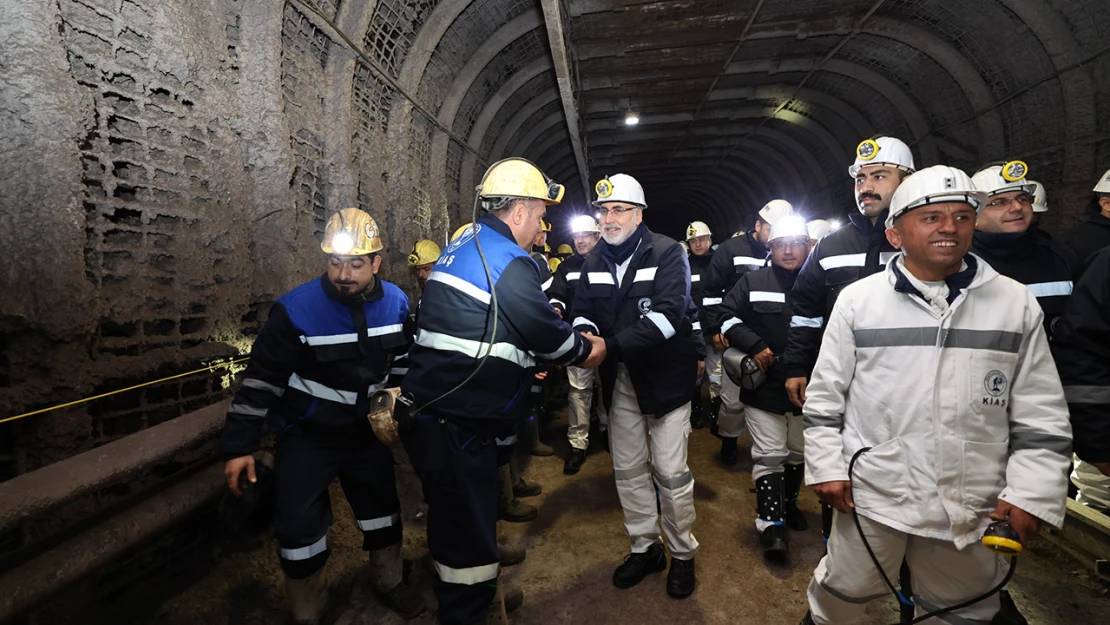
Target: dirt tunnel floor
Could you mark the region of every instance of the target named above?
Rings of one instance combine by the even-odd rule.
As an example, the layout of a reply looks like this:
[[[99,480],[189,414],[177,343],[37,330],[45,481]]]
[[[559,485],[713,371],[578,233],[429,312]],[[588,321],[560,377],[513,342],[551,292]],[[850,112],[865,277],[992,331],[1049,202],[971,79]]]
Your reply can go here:
[[[505,576],[525,588],[525,604],[511,618],[514,624],[647,623],[721,623],[795,625],[806,611],[805,588],[823,551],[818,504],[811,490],[803,488],[800,503],[812,526],[808,532],[791,533],[791,555],[788,564],[768,565],[758,551],[750,470],[749,442],[743,437],[740,466],[725,468],[718,460],[719,442],[706,430],[693,431],[689,463],[696,479],[696,535],[702,546],[697,556],[698,589],[688,600],[674,600],[665,594],[665,573],[651,576],[633,589],[620,591],[611,584],[611,573],[629,550],[608,454],[591,443],[591,454],[578,476],[564,476],[561,470],[566,451],[565,416],[548,427],[544,438],[556,446],[556,456],[530,459],[524,476],[543,485],[545,493],[527,501],[540,507],[539,518],[530,524],[500,523],[501,540],[523,540],[529,549],[526,562],[506,570]],[[273,541],[265,536],[245,551],[225,552],[207,574],[161,606],[147,622],[162,625],[272,625],[285,622],[285,595]],[[1039,539],[1022,559],[1010,591],[1032,625],[1105,623],[1110,606],[1107,589],[1076,562]],[[361,539],[338,486],[333,484],[332,496],[337,518],[327,539],[334,550],[327,567],[333,590],[328,622],[341,625],[396,624],[405,622],[378,603],[369,588]],[[435,624],[430,574],[421,563],[427,552],[424,524],[416,517],[422,504],[403,494],[405,524],[405,557],[414,561],[411,580],[422,590],[430,609],[411,624]],[[868,610],[868,623],[897,623],[894,599],[876,601]],[[417,488],[414,475],[400,473],[400,488]]]

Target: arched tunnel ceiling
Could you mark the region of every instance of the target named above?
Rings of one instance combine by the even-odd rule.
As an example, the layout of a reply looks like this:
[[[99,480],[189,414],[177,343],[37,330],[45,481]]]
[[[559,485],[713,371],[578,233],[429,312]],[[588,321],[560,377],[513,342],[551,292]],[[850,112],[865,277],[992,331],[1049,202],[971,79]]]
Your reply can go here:
[[[1099,0],[984,0],[971,7],[953,0],[378,0],[365,24],[367,48],[385,55],[384,64],[428,111],[466,143],[465,149],[444,133],[436,133],[428,148],[431,180],[447,188],[446,200],[465,207],[484,166],[508,155],[529,158],[569,188],[565,204],[579,213],[591,199],[580,181],[622,171],[642,178],[652,207],[650,222],[671,230],[698,216],[723,232],[745,227],[762,203],[782,196],[815,216],[844,215],[853,205],[846,169],[858,141],[877,133],[897,135],[912,146],[919,165],[945,163],[971,169],[992,158],[1017,157],[1028,159],[1034,173],[1070,203],[1078,202],[1079,187],[1097,173],[1097,142],[1109,125],[1096,95],[1109,87],[1086,63],[1105,68],[1105,45],[1096,33],[1110,28],[1110,16]],[[562,35],[574,74],[561,75],[549,40],[552,32]],[[581,138],[587,172],[583,172],[571,136]],[[640,114],[641,124],[629,128],[622,123],[628,110]],[[578,119],[568,124],[568,102]]]

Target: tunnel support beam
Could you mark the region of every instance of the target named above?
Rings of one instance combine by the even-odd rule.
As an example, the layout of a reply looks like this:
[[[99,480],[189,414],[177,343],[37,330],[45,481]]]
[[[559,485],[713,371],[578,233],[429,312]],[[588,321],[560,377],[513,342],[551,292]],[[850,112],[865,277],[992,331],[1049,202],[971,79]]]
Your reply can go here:
[[[552,56],[569,135],[582,183],[583,191],[588,200],[590,191],[589,174],[587,164],[585,139],[580,130],[580,123],[574,91],[574,84],[570,60],[568,40],[564,26],[564,18],[560,0],[542,0],[542,7]]]

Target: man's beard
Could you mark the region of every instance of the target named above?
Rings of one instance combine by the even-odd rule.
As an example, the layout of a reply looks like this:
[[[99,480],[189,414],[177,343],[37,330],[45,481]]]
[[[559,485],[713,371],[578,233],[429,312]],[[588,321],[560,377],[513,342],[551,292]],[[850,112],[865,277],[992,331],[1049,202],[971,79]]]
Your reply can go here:
[[[363,301],[365,295],[367,295],[374,286],[374,282],[372,280],[365,288],[359,289],[357,283],[333,283],[340,299],[345,302],[352,303]]]
[[[632,234],[632,230],[622,228],[614,235],[610,235],[606,229],[603,229],[602,235],[607,244],[611,246],[616,246],[621,244],[628,240]]]

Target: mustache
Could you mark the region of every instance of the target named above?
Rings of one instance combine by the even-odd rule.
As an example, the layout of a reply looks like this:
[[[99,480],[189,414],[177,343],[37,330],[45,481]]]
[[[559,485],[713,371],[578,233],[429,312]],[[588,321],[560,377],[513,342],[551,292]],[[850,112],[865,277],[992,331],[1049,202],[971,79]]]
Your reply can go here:
[[[877,201],[881,201],[882,199],[880,195],[876,193],[870,192],[865,192],[859,195],[859,201],[866,199],[873,199]]]

